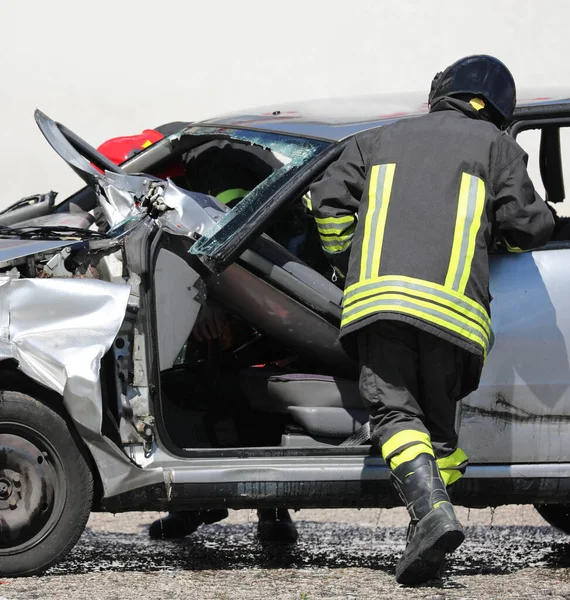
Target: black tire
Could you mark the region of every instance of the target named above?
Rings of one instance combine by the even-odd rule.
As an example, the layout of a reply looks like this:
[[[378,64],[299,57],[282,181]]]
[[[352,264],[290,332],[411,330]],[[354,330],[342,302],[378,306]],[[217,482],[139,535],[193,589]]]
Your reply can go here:
[[[80,441],[62,416],[41,402],[21,392],[0,392],[0,576],[11,577],[38,574],[62,559],[73,547],[84,530],[93,502],[93,476]]]
[[[535,507],[539,514],[551,525],[567,534],[570,534],[570,504],[536,504]]]

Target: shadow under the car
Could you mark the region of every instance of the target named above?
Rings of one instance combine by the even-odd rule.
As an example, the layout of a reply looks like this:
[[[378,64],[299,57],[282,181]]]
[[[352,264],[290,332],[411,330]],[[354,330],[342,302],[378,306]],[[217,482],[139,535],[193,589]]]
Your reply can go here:
[[[296,545],[260,544],[255,536],[255,524],[213,525],[200,528],[196,533],[179,541],[157,541],[149,539],[146,532],[127,534],[87,530],[76,547],[66,559],[48,571],[49,576],[115,571],[126,572],[214,570],[229,570],[249,568],[269,569],[344,568],[362,568],[380,570],[393,575],[397,560],[404,547],[406,531],[404,527],[367,527],[349,524],[302,521],[297,523],[300,539]],[[448,576],[509,574],[528,567],[557,568],[570,566],[570,543],[565,543],[561,533],[550,527],[484,526],[467,526],[467,541],[456,553],[448,558]],[[444,587],[454,586],[453,581],[447,578],[443,583]]]

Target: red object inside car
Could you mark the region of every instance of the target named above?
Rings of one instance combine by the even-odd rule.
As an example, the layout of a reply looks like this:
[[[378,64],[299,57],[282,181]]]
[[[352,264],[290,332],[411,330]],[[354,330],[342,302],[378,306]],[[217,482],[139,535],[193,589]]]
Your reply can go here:
[[[166,137],[157,131],[150,129],[146,129],[140,134],[113,138],[101,144],[97,149],[102,154],[116,164],[119,165],[138,153]],[[170,167],[164,172],[155,174],[159,177],[165,179],[185,175],[184,165],[178,164]]]
[[[115,163],[119,165],[137,153],[157,142],[165,137],[155,130],[146,129],[140,134],[113,138],[105,142],[98,147],[98,151]]]

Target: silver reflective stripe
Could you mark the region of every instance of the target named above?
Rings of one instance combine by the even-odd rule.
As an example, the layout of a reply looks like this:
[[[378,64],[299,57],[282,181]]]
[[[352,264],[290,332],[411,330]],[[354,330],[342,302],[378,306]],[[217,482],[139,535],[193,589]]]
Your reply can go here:
[[[464,172],[461,179],[452,248],[445,283],[445,287],[463,294],[471,275],[471,265],[476,251],[477,239],[485,204],[485,185],[482,179]]]
[[[353,225],[355,220],[354,217],[349,217],[347,218],[341,217],[339,221],[335,223],[330,222],[324,223],[317,220],[317,224],[318,230],[323,232],[325,235],[334,234],[341,235],[345,230],[349,228]]]
[[[337,252],[341,252],[347,249],[350,245],[354,236],[354,232],[350,233],[350,234],[342,236],[326,238],[321,236],[321,243],[323,248],[328,252],[334,253]]]
[[[459,290],[462,276],[465,268],[470,236],[469,235],[471,227],[477,211],[477,196],[479,179],[475,176],[471,176],[470,181],[466,215],[465,219],[460,251],[459,261],[451,289]]]
[[[458,314],[458,318],[453,317],[444,309],[439,309],[434,303],[427,306],[425,301],[416,301],[412,298],[408,299],[399,294],[397,298],[387,298],[379,297],[357,303],[353,306],[343,310],[341,327],[351,322],[376,311],[388,311],[401,309],[409,314],[444,327],[459,335],[477,343],[487,352],[489,345],[488,337],[483,334],[480,330],[468,324]]]
[[[386,175],[387,165],[380,165],[375,195],[375,200],[371,222],[370,229],[368,233],[370,236],[366,266],[365,279],[370,279],[373,275],[376,276],[378,274],[372,272],[372,266],[374,257],[377,251],[376,246],[377,243],[382,243],[382,240],[377,240],[376,234],[380,215],[382,207],[383,193],[383,189]]]
[[[491,324],[490,319],[485,310],[481,306],[480,310],[475,309],[470,303],[458,297],[439,288],[417,282],[412,282],[405,279],[395,278],[391,278],[387,277],[380,282],[358,285],[346,292],[344,298],[344,305],[347,309],[353,301],[354,302],[361,298],[361,294],[372,293],[390,293],[385,288],[389,286],[403,288],[412,292],[419,292],[433,296],[448,305],[452,303],[453,309],[458,310],[466,317],[480,324],[489,336],[491,332]]]

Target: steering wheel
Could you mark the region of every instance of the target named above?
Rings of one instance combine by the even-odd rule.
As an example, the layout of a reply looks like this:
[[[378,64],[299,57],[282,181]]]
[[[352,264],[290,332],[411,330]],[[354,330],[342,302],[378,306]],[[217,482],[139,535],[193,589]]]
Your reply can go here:
[[[116,165],[77,135],[62,124],[54,121],[38,109],[36,109],[34,115],[37,124],[45,138],[52,147],[85,182],[92,187],[105,176],[92,165],[104,171],[127,175],[125,171]]]

